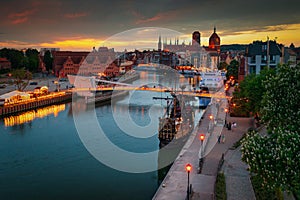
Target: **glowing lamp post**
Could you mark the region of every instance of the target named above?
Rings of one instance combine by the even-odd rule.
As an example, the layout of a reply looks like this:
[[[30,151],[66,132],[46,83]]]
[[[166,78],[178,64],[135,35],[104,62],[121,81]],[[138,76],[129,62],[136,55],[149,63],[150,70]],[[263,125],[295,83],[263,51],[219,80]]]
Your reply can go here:
[[[204,138],[205,140],[205,135],[204,134],[200,134],[200,137],[199,138],[202,144],[203,144]]]
[[[188,178],[187,193],[187,200],[191,199],[190,198],[190,191],[189,184],[190,186],[189,181],[189,175],[192,169],[192,165],[188,163],[185,167],[186,170],[188,174]]]
[[[228,108],[225,108],[224,112],[225,110],[225,126],[227,123],[227,118]]]

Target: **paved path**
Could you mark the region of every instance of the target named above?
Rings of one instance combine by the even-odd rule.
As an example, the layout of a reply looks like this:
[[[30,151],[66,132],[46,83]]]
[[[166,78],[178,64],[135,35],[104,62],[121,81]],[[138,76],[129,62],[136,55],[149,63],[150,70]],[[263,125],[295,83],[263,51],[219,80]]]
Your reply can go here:
[[[225,160],[222,169],[225,175],[226,185],[227,199],[230,200],[241,200],[239,199],[248,200],[254,200],[255,198],[254,192],[252,186],[250,179],[249,171],[247,171],[247,167],[248,167],[245,163],[241,161],[241,154],[240,147],[235,150],[230,150],[226,153],[225,158]]]
[[[216,176],[217,175],[219,162],[223,153],[225,154],[225,164],[227,161],[228,157],[226,153],[233,144],[240,139],[245,132],[254,124],[251,118],[235,118],[227,116],[227,122],[236,122],[238,126],[230,131],[224,128],[224,121],[226,113],[224,112],[224,108],[227,107],[227,100],[217,102],[220,106],[214,106],[215,104],[207,108],[198,128],[190,137],[188,143],[192,145],[183,148],[183,150],[173,164],[158,190],[153,199],[162,200],[166,199],[171,200],[182,200],[186,198],[187,190],[187,173],[184,166],[188,163],[192,164],[193,168],[192,172],[190,174],[190,182],[192,185],[193,191],[191,200],[202,199],[214,199],[214,191]],[[198,173],[199,159],[199,155],[204,157],[204,162],[201,173]],[[250,198],[254,191],[249,189],[249,194],[243,190],[237,191],[242,195],[248,195]],[[199,134],[206,134],[203,146],[201,146],[201,143],[198,138]],[[231,197],[232,193],[237,192],[229,186],[228,189],[228,195],[229,199],[236,199]],[[217,140],[220,134],[225,136],[225,142],[218,143]],[[235,164],[241,162],[238,153],[232,161]],[[239,184],[240,179],[231,179],[230,185]],[[208,118],[213,113],[215,120],[215,124]],[[248,188],[252,187],[249,183],[243,188]]]

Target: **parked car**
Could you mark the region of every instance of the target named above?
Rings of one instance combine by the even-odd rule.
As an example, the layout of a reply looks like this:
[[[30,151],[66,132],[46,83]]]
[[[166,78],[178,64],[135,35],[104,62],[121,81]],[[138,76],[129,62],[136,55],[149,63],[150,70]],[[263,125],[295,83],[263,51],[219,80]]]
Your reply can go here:
[[[38,85],[38,82],[30,82],[29,85]]]

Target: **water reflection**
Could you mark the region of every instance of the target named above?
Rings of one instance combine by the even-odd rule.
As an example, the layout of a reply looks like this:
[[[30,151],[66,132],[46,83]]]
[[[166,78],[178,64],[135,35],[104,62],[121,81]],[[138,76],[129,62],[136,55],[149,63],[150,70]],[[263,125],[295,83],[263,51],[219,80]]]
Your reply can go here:
[[[24,113],[17,115],[6,117],[2,120],[4,120],[4,126],[8,127],[12,126],[19,125],[30,122],[37,118],[43,118],[52,114],[56,117],[58,116],[58,113],[65,110],[65,104],[62,104],[58,105],[54,105],[46,107],[28,111]]]

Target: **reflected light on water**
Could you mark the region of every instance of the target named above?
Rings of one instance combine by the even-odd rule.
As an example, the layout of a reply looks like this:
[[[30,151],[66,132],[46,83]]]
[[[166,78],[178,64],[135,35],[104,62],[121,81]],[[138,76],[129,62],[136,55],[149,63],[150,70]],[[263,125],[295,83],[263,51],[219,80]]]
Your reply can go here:
[[[6,117],[4,119],[4,124],[6,127],[23,124],[29,122],[30,122],[37,118],[43,118],[47,116],[53,114],[55,118],[56,117],[58,116],[58,113],[65,110],[65,104],[60,104],[62,105],[54,105],[42,108],[35,110],[28,111],[19,115],[12,116]]]

